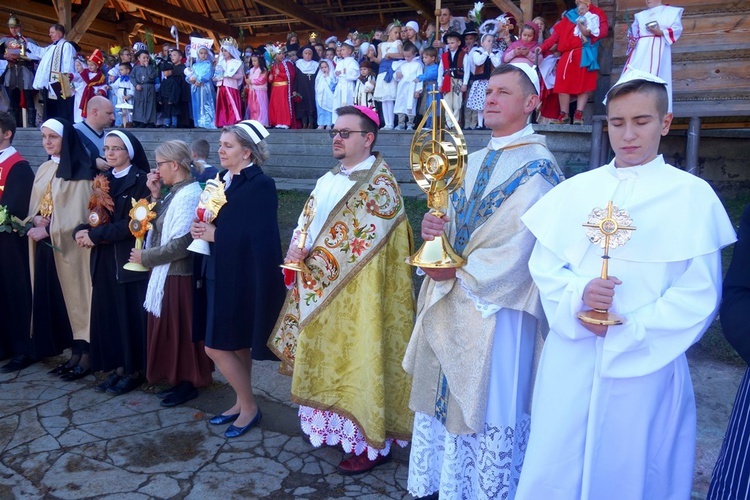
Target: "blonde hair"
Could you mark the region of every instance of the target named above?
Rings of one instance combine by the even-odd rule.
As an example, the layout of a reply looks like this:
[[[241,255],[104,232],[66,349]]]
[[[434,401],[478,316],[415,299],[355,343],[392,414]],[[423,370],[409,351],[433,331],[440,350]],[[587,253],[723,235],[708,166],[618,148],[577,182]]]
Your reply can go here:
[[[160,144],[155,150],[155,155],[163,158],[168,161],[174,161],[183,169],[189,173],[191,172],[191,166],[192,162],[190,146],[185,142],[181,140],[169,140]]]

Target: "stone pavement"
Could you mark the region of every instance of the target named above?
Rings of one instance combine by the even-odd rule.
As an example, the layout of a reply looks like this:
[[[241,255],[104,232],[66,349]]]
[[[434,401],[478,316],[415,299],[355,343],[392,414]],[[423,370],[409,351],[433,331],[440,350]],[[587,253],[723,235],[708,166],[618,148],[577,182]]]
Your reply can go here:
[[[343,453],[335,448],[314,449],[300,438],[295,406],[288,402],[291,379],[278,374],[276,362],[254,363],[253,382],[264,417],[260,425],[241,438],[227,439],[222,435],[226,426],[211,426],[207,419],[231,406],[234,398],[218,372],[213,375],[219,380],[194,400],[177,408],[161,408],[155,393],[164,387],[147,386],[117,398],[92,390],[97,381],[92,375],[80,381],[66,383],[46,373],[64,358],[46,360],[16,374],[0,374],[0,498],[176,498],[207,499],[219,498],[326,499],[360,498],[364,499],[411,498],[405,491],[409,449],[395,449],[393,461],[360,476],[341,476],[334,470]],[[704,498],[743,368],[714,361],[690,361],[698,407],[698,446],[693,499]]]
[[[16,374],[0,374],[0,498],[180,498],[201,499],[226,498],[321,499],[325,498],[404,499],[409,450],[395,449],[393,460],[361,476],[342,476],[335,471],[343,455],[340,449],[328,448],[315,449],[300,438],[296,409],[288,402],[291,379],[277,373],[278,362],[261,362],[254,365],[255,386],[264,417],[259,427],[238,438],[226,439],[223,434],[227,426],[208,425],[207,419],[231,406],[233,402],[232,392],[221,382],[216,382],[196,399],[180,407],[162,408],[155,394],[161,387],[145,387],[117,398],[92,390],[97,382],[93,376],[74,382],[63,382],[47,373],[62,358],[36,364]]]

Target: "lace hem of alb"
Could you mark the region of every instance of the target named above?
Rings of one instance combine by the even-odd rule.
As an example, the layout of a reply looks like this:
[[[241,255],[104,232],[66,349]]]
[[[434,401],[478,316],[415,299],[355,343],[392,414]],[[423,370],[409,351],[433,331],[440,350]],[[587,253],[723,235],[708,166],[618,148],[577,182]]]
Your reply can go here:
[[[458,280],[462,288],[466,293],[469,298],[474,302],[475,308],[485,319],[494,314],[498,312],[502,307],[491,303],[484,300],[480,297],[476,295],[459,279]]]
[[[438,491],[442,500],[489,500],[513,498],[518,484],[529,435],[530,419],[527,415],[513,425],[498,426],[485,423],[484,430],[480,434],[458,435],[449,433],[442,424],[431,416],[415,412],[407,485],[408,492],[415,497],[426,496]]]
[[[357,425],[351,420],[331,411],[320,410],[300,405],[298,414],[300,419],[302,431],[309,437],[311,444],[317,448],[325,444],[331,446],[341,445],[344,452],[360,455],[366,451],[369,460],[374,460],[380,455],[384,456],[388,455],[393,442],[403,448],[409,445],[407,441],[397,440],[387,437],[384,449],[379,449],[369,446]]]

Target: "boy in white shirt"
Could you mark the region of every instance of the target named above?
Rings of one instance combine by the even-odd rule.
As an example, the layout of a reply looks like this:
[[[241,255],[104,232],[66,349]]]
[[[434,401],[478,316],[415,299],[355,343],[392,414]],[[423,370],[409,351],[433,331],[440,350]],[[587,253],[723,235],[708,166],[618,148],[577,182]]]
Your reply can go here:
[[[418,50],[414,44],[406,42],[403,49],[405,61],[399,67],[395,74],[395,79],[398,83],[394,111],[398,116],[399,122],[396,128],[398,130],[413,130],[419,95],[422,90],[422,83],[418,78],[423,72],[423,65],[421,61],[417,56]]]

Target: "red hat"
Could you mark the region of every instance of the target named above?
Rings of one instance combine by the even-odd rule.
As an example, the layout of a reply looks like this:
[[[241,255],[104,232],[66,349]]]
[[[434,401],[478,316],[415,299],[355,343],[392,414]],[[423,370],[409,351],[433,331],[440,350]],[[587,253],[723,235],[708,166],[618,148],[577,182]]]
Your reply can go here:
[[[100,49],[95,49],[91,55],[88,59],[88,61],[90,61],[94,63],[98,66],[102,65],[104,61],[103,55]]]

